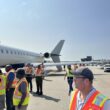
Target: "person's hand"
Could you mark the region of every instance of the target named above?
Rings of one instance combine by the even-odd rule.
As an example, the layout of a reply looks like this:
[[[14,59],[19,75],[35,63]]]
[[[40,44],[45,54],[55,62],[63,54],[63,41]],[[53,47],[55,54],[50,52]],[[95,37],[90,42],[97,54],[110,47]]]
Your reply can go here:
[[[19,110],[21,108],[21,104],[19,104],[18,106]]]

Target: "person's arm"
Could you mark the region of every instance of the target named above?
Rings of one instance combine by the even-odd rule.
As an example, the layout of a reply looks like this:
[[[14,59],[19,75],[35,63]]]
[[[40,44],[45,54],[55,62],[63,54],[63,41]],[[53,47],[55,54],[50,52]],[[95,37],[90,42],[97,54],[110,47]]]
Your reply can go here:
[[[11,88],[13,81],[15,77],[15,74],[12,72],[10,72],[7,78],[8,82],[7,80],[7,84],[6,89],[9,90]]]
[[[19,90],[22,94],[21,100],[20,101],[18,105],[18,108],[21,108],[22,104],[24,101],[26,97],[27,88],[26,90],[27,86],[25,82],[24,82],[20,85]]]

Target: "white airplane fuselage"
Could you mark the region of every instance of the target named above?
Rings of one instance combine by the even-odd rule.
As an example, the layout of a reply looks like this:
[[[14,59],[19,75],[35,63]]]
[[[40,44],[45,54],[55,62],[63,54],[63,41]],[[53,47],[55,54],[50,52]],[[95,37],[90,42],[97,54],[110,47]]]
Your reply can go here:
[[[0,66],[4,66],[8,64],[13,64],[28,63],[38,62],[42,63],[44,60],[43,54],[34,53],[34,52],[27,51],[20,49],[13,48],[6,46],[4,46],[0,45]]]

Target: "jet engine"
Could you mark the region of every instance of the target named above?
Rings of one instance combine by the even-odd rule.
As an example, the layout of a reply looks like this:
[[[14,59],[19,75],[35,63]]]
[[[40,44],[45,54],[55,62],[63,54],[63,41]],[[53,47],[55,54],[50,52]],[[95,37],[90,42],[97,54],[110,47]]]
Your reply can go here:
[[[46,58],[50,58],[51,56],[51,54],[47,52],[45,53],[44,54],[45,59]]]

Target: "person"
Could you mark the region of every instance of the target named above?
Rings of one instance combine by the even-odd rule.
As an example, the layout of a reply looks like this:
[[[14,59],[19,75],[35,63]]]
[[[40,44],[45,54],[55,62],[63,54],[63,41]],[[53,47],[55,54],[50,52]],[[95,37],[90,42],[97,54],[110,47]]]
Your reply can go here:
[[[42,72],[42,79],[43,77],[43,80],[46,75],[45,67],[44,63],[41,64]]]
[[[69,91],[68,95],[70,95],[71,91],[73,91],[73,74],[72,70],[71,65],[68,65],[67,68],[66,73],[64,77],[64,80],[67,76],[67,80],[69,85]]]
[[[66,65],[63,65],[64,70],[65,72],[65,69]]]
[[[110,110],[110,101],[107,97],[102,94],[97,90],[93,87],[93,81],[94,77],[92,71],[88,68],[83,67],[82,69],[81,67],[79,68],[73,73],[74,75],[74,80],[76,88],[76,90],[71,93],[71,99],[70,103],[69,110]]]
[[[38,65],[38,66],[35,71],[36,84],[37,88],[36,94],[41,95],[43,95],[43,91],[42,87],[43,83],[43,76],[44,70],[41,65]]]
[[[13,104],[13,95],[15,87],[17,83],[17,81],[15,71],[12,67],[11,65],[7,65],[5,68],[7,80],[6,81],[6,104],[7,110],[15,110],[15,108]]]
[[[30,86],[30,91],[31,93],[33,88],[32,81],[33,75],[34,73],[33,68],[31,64],[26,64],[25,69],[25,73],[26,79],[28,83]]]
[[[78,65],[76,64],[74,64],[74,68],[73,72],[77,70],[78,69]]]
[[[0,71],[0,110],[4,110],[5,106],[5,100],[6,86],[6,76],[4,75],[3,74],[1,70]]]
[[[17,68],[16,75],[16,76],[18,79],[19,80],[16,86],[15,87],[13,98],[13,103],[15,107],[15,110],[27,110],[28,105],[29,101],[29,92],[28,83],[25,77],[25,70],[20,68],[18,70]]]

